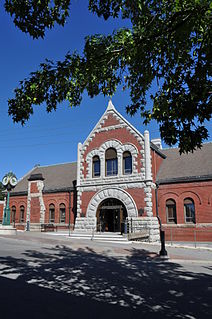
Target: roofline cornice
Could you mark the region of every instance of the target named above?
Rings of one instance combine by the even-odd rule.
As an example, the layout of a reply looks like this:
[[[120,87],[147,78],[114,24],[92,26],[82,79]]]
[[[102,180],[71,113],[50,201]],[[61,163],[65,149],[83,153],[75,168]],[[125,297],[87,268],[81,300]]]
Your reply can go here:
[[[212,180],[212,174],[208,174],[210,175],[194,176],[181,177],[173,178],[162,179],[156,180],[156,181],[158,185],[166,184],[183,183],[188,183],[196,181],[207,181]]]

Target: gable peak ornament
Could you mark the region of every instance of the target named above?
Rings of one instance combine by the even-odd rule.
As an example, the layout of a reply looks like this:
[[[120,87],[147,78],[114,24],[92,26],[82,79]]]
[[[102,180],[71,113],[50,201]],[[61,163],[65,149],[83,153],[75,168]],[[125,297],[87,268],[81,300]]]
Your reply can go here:
[[[114,110],[115,108],[112,102],[112,99],[110,99],[108,103],[107,110]]]

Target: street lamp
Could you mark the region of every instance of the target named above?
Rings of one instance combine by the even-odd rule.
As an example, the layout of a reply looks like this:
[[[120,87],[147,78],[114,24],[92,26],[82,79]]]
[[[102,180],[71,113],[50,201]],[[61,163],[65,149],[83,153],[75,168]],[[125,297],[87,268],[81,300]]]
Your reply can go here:
[[[17,179],[14,173],[10,172],[3,177],[2,183],[5,188],[7,191],[7,199],[6,206],[4,210],[3,219],[2,225],[6,226],[10,225],[10,209],[9,205],[10,195],[10,191],[15,187],[17,183]]]

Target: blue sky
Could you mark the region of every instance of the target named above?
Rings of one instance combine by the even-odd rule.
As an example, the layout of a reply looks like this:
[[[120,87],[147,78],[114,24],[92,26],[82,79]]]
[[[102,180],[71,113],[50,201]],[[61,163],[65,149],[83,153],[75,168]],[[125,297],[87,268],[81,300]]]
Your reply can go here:
[[[14,124],[9,116],[7,112],[8,108],[7,99],[13,97],[13,89],[18,86],[18,82],[28,76],[31,71],[37,70],[39,64],[46,58],[56,60],[63,59],[67,51],[82,50],[85,36],[97,33],[110,33],[119,26],[124,26],[126,22],[112,19],[106,22],[88,12],[87,7],[87,1],[73,1],[71,13],[69,18],[65,27],[57,27],[47,32],[45,39],[33,40],[27,35],[18,30],[13,24],[11,18],[4,10],[3,5],[4,1],[0,1],[0,65],[0,180],[5,173],[11,170],[20,178],[36,164],[45,165],[76,161],[77,157],[77,144],[84,141],[99,119],[104,112],[108,103],[108,99],[101,96],[90,99],[85,94],[82,102],[80,106],[76,108],[70,108],[66,102],[58,106],[57,111],[49,114],[46,113],[45,106],[35,107],[35,112],[27,124],[23,127],[19,124]],[[155,138],[159,137],[158,126],[154,123],[146,127],[142,124],[142,120],[138,114],[133,117],[127,116],[124,107],[129,101],[128,92],[118,91],[112,100],[117,110],[133,125],[142,133],[147,128],[150,132],[151,138]],[[209,123],[210,133],[210,141],[212,134],[212,129]]]

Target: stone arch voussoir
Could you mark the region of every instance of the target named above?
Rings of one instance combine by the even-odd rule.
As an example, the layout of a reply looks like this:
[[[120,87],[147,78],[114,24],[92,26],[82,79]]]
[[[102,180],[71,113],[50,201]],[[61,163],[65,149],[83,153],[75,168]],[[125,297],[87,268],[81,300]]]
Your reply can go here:
[[[98,207],[102,201],[108,198],[114,198],[118,199],[125,205],[127,212],[128,218],[134,217],[138,217],[138,213],[136,205],[133,199],[130,194],[123,190],[115,187],[106,188],[101,190],[93,196],[93,197],[90,201],[88,206],[86,216],[89,218],[95,218]]]

